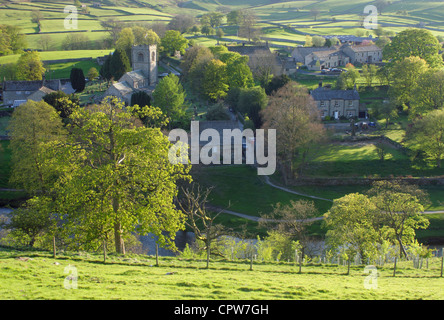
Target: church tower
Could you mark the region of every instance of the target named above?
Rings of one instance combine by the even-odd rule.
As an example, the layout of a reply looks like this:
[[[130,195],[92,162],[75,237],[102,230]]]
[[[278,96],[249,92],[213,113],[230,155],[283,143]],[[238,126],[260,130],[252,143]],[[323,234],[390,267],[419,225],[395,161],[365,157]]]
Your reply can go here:
[[[157,56],[157,45],[140,45],[136,46],[133,46],[131,51],[132,57],[132,71],[141,70],[145,76],[149,81],[150,86],[157,84],[158,75]]]

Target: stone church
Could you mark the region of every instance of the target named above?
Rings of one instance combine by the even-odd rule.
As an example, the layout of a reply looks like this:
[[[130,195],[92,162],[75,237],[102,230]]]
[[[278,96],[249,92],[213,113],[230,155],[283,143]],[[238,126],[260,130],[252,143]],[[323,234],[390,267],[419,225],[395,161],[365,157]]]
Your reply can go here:
[[[140,45],[132,47],[131,56],[132,66],[132,70],[126,73],[116,82],[111,85],[105,93],[103,97],[110,96],[114,96],[119,98],[127,104],[130,104],[132,94],[138,91],[144,91],[151,94],[157,84],[158,78],[157,47],[156,45]]]

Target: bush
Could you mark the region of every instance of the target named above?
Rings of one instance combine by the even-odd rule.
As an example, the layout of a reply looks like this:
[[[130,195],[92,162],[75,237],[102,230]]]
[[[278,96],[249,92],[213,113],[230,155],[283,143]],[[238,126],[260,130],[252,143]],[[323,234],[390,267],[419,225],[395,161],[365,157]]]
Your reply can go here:
[[[230,120],[230,115],[228,114],[226,109],[223,103],[217,103],[209,108],[206,115],[206,119],[210,121],[223,120]]]

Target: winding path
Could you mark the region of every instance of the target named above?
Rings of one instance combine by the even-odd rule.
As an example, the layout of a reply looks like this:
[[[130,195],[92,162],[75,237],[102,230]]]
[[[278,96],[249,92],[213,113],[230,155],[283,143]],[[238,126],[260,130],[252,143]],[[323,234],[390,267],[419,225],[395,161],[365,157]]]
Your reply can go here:
[[[208,207],[218,211],[224,213],[236,216],[252,221],[258,222],[266,220],[269,221],[279,222],[281,220],[266,219],[260,218],[262,217],[253,216],[218,207],[210,205]],[[306,194],[302,193],[277,185],[270,181],[270,179],[268,176],[264,176],[265,182],[267,184],[274,188],[276,188],[285,192],[318,200],[333,202],[333,200]],[[423,214],[444,214],[444,210],[436,210],[434,211],[424,211]],[[325,218],[322,216],[307,220],[309,221],[319,221]]]

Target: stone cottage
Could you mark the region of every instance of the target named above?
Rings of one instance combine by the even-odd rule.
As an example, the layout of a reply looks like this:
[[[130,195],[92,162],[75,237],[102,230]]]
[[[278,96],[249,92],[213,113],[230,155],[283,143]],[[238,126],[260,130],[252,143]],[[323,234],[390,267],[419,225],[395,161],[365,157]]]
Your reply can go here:
[[[352,90],[333,90],[328,87],[323,87],[321,82],[318,88],[311,91],[311,95],[316,103],[322,119],[328,116],[335,119],[339,119],[342,115],[348,118],[355,117],[363,118],[366,115],[365,110],[360,110],[360,97],[356,88]]]
[[[15,107],[29,100],[37,101],[41,101],[44,96],[49,93],[56,91],[62,90],[62,85],[60,80],[44,80],[24,81],[3,81],[3,102],[4,106]]]

